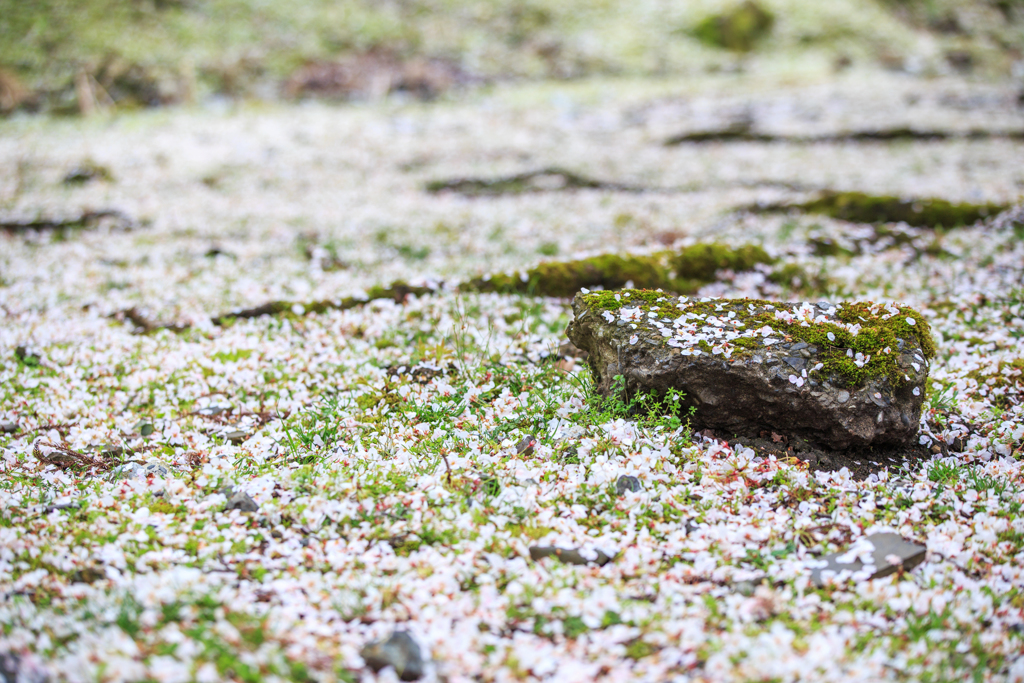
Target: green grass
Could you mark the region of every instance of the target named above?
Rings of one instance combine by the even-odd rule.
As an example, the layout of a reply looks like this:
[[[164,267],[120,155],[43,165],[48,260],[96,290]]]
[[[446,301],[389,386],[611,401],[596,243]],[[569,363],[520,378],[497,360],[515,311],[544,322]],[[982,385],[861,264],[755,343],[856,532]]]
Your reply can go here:
[[[594,75],[659,75],[717,68],[737,61],[733,50],[750,51],[783,64],[800,55],[826,64],[837,53],[874,61],[879,52],[891,56],[910,50],[918,39],[895,8],[847,0],[821,4],[804,0],[763,0],[763,14],[739,17],[757,30],[735,32],[723,17],[734,4],[704,0],[665,8],[640,6],[620,0],[583,1],[525,0],[509,3],[492,0],[410,0],[399,3],[381,3],[370,0],[280,0],[272,3],[255,0],[37,0],[0,0],[0,71],[22,83],[38,105],[61,113],[78,111],[74,80],[79,73],[92,77],[121,107],[185,101],[211,93],[250,96],[263,84],[278,84],[307,62],[333,60],[370,51],[386,52],[402,59],[418,56],[448,60],[482,76],[571,78]],[[955,40],[938,32],[934,37],[940,44],[987,45],[988,34],[997,34],[1005,52],[1019,51],[1024,39],[992,3],[973,1],[975,20]],[[975,63],[1006,73],[1011,63],[996,49],[976,49]],[[937,0],[932,4],[953,7],[953,0]]]

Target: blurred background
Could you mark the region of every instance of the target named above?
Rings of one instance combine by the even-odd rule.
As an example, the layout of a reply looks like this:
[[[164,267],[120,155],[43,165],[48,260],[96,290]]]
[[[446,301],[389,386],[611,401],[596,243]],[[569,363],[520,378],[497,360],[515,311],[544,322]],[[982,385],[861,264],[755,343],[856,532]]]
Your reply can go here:
[[[0,0],[0,113],[37,112],[64,114],[216,101],[221,98],[265,100],[317,98],[372,101],[389,95],[422,99],[442,98],[461,90],[517,80],[605,77],[662,77],[743,71],[832,72],[875,67],[925,77],[956,74],[984,80],[1011,80],[1024,85],[1024,0],[515,0]]]

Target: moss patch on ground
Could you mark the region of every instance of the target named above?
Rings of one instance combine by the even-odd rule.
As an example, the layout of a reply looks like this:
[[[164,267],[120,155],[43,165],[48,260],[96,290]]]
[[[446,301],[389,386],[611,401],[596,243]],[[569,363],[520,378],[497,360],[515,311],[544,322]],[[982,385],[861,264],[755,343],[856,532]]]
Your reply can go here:
[[[989,204],[954,203],[938,198],[913,199],[909,200],[890,196],[876,196],[858,192],[839,192],[829,191],[808,202],[776,205],[756,209],[760,211],[779,211],[794,210],[822,215],[857,223],[896,223],[901,222],[917,227],[950,229],[972,224],[1006,210],[1006,205]]]
[[[705,282],[713,281],[717,271],[726,269],[738,272],[753,270],[757,264],[771,264],[776,261],[759,245],[748,244],[733,248],[713,243],[700,243],[681,250],[671,258],[670,262],[678,277]]]
[[[496,274],[474,278],[457,286],[465,291],[508,293],[570,298],[584,288],[613,290],[628,286],[652,290],[658,289],[683,294],[693,293],[715,280],[720,269],[738,272],[753,270],[757,265],[773,265],[777,263],[761,246],[748,244],[735,247],[714,243],[700,243],[674,251],[663,251],[648,255],[625,255],[607,254],[579,260],[544,262],[522,272]],[[422,296],[436,291],[436,287],[411,285],[400,280],[385,286],[374,286],[365,295],[312,302],[274,301],[250,308],[233,310],[213,317],[212,323],[219,326],[230,325],[234,320],[264,316],[299,316],[309,313],[322,313],[329,310],[347,310],[377,299],[390,299],[402,304],[409,295]],[[163,329],[179,332],[189,329],[187,324],[153,322],[133,308],[111,316],[132,323],[141,333],[152,333]],[[797,266],[786,263],[767,275],[769,280],[790,286],[795,279],[811,282]]]
[[[843,302],[832,305],[835,310],[829,321],[821,322],[799,318],[791,322],[777,318],[776,312],[792,307],[784,303],[755,299],[677,299],[662,291],[636,290],[591,292],[582,296],[587,309],[598,315],[606,311],[618,311],[624,307],[639,308],[642,312],[641,320],[668,325],[682,316],[688,316],[689,323],[699,325],[713,318],[741,332],[741,336],[730,343],[732,357],[749,357],[764,346],[763,336],[755,332],[767,325],[785,342],[803,342],[816,347],[823,367],[817,372],[818,378],[837,378],[851,386],[856,386],[873,377],[887,376],[895,387],[901,386],[906,382],[896,363],[901,349],[900,340],[915,340],[928,361],[936,355],[936,349],[928,322],[922,314],[910,307],[869,302]],[[709,330],[721,327],[708,322]],[[709,345],[700,347],[705,353],[711,349]],[[667,341],[660,333],[657,338]],[[853,331],[847,326],[857,326]]]
[[[715,243],[699,243],[674,252],[670,251],[657,252],[648,256],[624,256],[609,254],[579,260],[543,263],[522,273],[507,273],[475,278],[464,286],[468,289],[485,292],[524,293],[542,296],[571,297],[584,288],[618,289],[629,285],[643,289],[659,289],[680,293],[692,293],[704,285],[714,281],[718,270],[749,271],[759,264],[774,264],[775,260],[761,247],[756,245],[729,246]]]
[[[775,22],[774,15],[758,3],[752,0],[748,0],[717,15],[708,16],[693,29],[693,36],[708,45],[740,52],[750,52],[758,42],[769,34]]]

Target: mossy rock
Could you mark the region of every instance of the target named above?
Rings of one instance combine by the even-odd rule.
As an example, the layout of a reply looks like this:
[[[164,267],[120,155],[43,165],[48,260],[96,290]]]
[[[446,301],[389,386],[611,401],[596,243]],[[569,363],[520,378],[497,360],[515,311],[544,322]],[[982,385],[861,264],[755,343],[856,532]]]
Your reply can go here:
[[[909,200],[888,196],[876,196],[858,192],[842,192],[826,191],[814,200],[802,203],[771,207],[771,209],[794,209],[809,213],[820,214],[847,221],[861,223],[891,223],[902,222],[915,227],[938,228],[954,228],[975,223],[1006,210],[1006,205],[988,204],[953,203],[938,198]]]
[[[790,303],[748,299],[686,298],[648,290],[579,293],[573,301],[574,319],[566,332],[573,344],[586,351],[598,393],[608,395],[625,392],[624,401],[640,392],[660,399],[673,390],[685,394],[684,408],[693,408],[693,426],[755,437],[768,430],[804,439],[835,449],[910,442],[916,434],[924,398],[929,363],[936,351],[925,316],[905,306],[869,302],[819,303]]]
[[[704,44],[739,52],[750,52],[760,40],[769,35],[774,24],[774,15],[753,0],[749,0],[720,14],[709,16],[694,28],[693,35]]]

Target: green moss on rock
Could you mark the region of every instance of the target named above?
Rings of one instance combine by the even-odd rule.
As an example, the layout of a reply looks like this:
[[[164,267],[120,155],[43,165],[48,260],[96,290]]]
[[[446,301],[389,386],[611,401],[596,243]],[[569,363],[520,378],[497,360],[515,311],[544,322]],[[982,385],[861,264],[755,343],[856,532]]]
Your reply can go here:
[[[992,204],[953,203],[939,198],[906,200],[890,196],[874,196],[859,192],[837,192],[829,191],[808,202],[771,207],[773,209],[794,209],[858,223],[888,223],[903,222],[911,226],[933,228],[952,228],[973,224],[987,217],[996,215],[1006,209],[1006,205]]]
[[[897,359],[902,345],[899,340],[915,340],[928,361],[937,354],[930,327],[923,315],[910,307],[898,306],[891,308],[872,302],[844,302],[834,305],[833,321],[815,322],[804,320],[789,322],[776,318],[776,312],[792,305],[756,299],[678,299],[661,291],[641,290],[625,290],[618,292],[593,292],[582,295],[587,309],[600,316],[604,311],[616,312],[626,307],[640,309],[644,323],[660,322],[664,326],[685,315],[698,324],[712,317],[722,320],[727,319],[744,335],[728,343],[730,357],[743,358],[751,356],[763,347],[763,337],[753,332],[767,326],[785,343],[804,343],[816,347],[819,361],[824,365],[816,375],[831,377],[851,386],[861,384],[871,377],[888,376],[894,386],[902,386],[905,380],[897,368]],[[704,344],[698,346],[703,352],[710,352],[710,345]],[[858,326],[854,334],[846,325]],[[662,344],[668,341],[663,337],[656,337]]]
[[[757,42],[769,34],[774,24],[774,15],[756,2],[749,0],[720,14],[707,17],[694,28],[693,35],[704,44],[739,52],[749,52],[754,48]]]
[[[630,282],[645,288],[672,287],[669,274],[660,257],[603,255],[581,260],[543,263],[522,273],[503,273],[471,280],[464,288],[482,292],[525,293],[542,296],[571,297],[582,288],[619,288]]]

